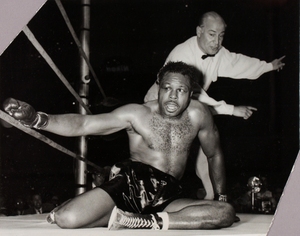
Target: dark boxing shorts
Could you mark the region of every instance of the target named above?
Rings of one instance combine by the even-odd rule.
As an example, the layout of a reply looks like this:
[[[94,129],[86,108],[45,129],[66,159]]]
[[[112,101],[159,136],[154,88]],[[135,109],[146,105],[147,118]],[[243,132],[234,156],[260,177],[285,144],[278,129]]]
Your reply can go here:
[[[176,199],[180,198],[180,194],[182,193],[182,188],[177,179],[149,165],[129,160],[115,164],[111,169],[110,180],[99,187],[108,193],[114,201],[117,207],[125,211],[137,213],[148,213],[161,212],[168,204]]]

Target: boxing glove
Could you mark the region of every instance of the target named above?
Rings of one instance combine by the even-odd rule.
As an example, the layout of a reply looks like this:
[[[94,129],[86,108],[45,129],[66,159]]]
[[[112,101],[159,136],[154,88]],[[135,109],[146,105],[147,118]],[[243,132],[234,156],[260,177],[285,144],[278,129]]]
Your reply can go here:
[[[3,106],[5,111],[11,116],[20,122],[20,123],[26,127],[39,129],[43,127],[46,127],[48,123],[48,116],[46,113],[40,112],[36,112],[34,108],[30,105],[22,101],[14,99],[15,98],[9,98],[4,101]]]

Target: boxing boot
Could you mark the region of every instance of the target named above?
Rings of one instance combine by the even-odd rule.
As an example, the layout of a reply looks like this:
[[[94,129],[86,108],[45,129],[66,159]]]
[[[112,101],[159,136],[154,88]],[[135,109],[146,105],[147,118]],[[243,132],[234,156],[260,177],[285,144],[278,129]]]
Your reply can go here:
[[[151,229],[158,230],[162,229],[162,219],[156,214],[142,214],[126,212],[121,210],[116,207],[115,207],[112,212],[109,222],[108,227],[109,230],[126,229]]]

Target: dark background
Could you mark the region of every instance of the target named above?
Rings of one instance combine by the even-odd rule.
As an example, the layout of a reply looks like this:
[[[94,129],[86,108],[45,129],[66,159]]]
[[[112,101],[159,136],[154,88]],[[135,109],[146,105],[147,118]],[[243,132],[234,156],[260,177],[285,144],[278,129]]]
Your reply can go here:
[[[225,100],[228,104],[253,106],[259,108],[249,120],[228,116],[214,116],[219,131],[226,162],[228,189],[238,183],[245,187],[250,176],[267,176],[272,188],[279,187],[283,188],[289,175],[299,149],[299,88],[298,84],[299,54],[299,8],[297,0],[214,0],[180,0],[151,0],[146,1],[136,0],[92,0],[91,9],[90,52],[90,61],[107,96],[116,98],[120,101],[119,105],[134,102],[142,103],[144,95],[156,79],[156,73],[163,64],[170,51],[178,44],[195,35],[197,23],[200,15],[211,10],[218,12],[224,19],[228,25],[223,45],[231,51],[268,61],[286,55],[284,69],[279,72],[272,71],[263,75],[256,81],[220,78],[208,89],[208,94],[217,100]],[[57,193],[62,200],[74,196],[74,166],[73,159],[15,128],[7,128],[1,124],[0,194],[9,202],[18,195],[28,194],[31,190],[40,190],[46,199]],[[76,101],[22,32],[0,57],[0,99],[1,105],[7,97],[13,97],[27,102],[38,110],[54,114],[76,112]],[[54,1],[48,1],[27,25],[70,83],[77,89],[80,74],[78,50]],[[89,138],[88,159],[101,166],[110,165],[129,156],[126,132],[120,132],[115,135]],[[81,8],[79,0],[61,1],[78,36],[81,28]],[[101,105],[102,97],[95,83],[92,79],[90,85],[90,104],[93,113],[107,112],[117,107],[105,107]],[[196,141],[191,153],[191,159],[184,180],[189,188],[201,187],[201,183],[195,178],[193,162],[199,146]],[[77,139],[60,137],[49,133],[43,134],[69,149],[75,152]]]

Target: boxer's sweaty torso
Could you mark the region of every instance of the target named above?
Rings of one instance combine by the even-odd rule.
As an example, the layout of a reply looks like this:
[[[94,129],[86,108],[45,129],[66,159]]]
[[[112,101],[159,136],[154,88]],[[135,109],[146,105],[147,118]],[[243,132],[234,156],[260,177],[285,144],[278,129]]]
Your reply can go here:
[[[185,167],[191,144],[197,133],[195,128],[192,124],[188,111],[185,111],[179,119],[172,119],[164,118],[155,112],[152,112],[133,124],[133,129],[128,132],[131,143],[131,157],[132,159],[152,166],[164,172],[173,176],[178,179],[182,177]]]

